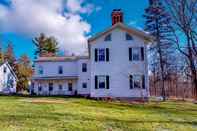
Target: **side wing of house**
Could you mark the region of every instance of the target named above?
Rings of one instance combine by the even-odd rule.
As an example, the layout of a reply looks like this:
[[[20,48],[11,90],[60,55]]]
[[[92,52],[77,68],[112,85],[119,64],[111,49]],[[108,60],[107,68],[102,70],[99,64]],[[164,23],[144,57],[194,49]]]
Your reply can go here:
[[[31,92],[32,94],[43,95],[74,95],[77,88],[77,83],[78,75],[77,68],[77,63],[76,59],[68,60],[60,60],[60,58],[46,58],[49,60],[39,60],[35,62],[35,70],[34,74],[31,88]],[[52,60],[55,59],[57,60]]]

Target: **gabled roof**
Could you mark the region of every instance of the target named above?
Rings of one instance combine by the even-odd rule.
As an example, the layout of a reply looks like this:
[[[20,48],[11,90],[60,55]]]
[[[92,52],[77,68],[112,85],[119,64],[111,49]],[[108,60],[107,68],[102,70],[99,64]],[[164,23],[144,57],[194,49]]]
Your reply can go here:
[[[17,81],[18,81],[18,79],[15,73],[12,68],[9,64],[8,62],[3,62],[5,63],[0,63],[0,67],[4,65],[6,65],[9,69],[10,71]]]
[[[134,28],[128,27],[125,25],[121,23],[118,23],[116,24],[102,32],[97,34],[89,39],[88,42],[89,43],[103,36],[104,35],[105,35],[113,30],[117,28],[119,28],[127,32],[135,35],[142,38],[143,39],[148,42],[152,42],[154,39],[154,38],[143,31],[139,30]]]

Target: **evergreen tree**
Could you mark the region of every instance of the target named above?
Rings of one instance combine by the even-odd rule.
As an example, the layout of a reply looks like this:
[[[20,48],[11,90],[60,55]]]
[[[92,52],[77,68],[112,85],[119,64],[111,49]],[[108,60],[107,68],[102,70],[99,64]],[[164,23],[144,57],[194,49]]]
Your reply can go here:
[[[40,36],[36,37],[33,41],[33,42],[35,45],[37,49],[36,50],[35,55],[38,56],[54,56],[56,55],[58,51],[58,46],[57,48],[58,43],[56,39],[53,37],[47,37],[42,33],[41,32]]]
[[[45,46],[45,48],[44,48],[48,55],[51,56],[55,56],[56,55],[58,51],[58,46],[57,48],[58,44],[57,40],[53,37],[48,37],[50,38],[47,38]]]
[[[145,30],[149,32],[151,34],[150,35],[154,36],[155,40],[155,44],[154,44],[150,47],[151,63],[151,70],[154,70],[158,79],[155,81],[160,81],[163,83],[161,84],[163,100],[165,101],[166,97],[165,84],[165,80],[169,74],[172,66],[171,66],[173,59],[172,60],[173,56],[172,54],[174,49],[173,47],[172,37],[173,36],[171,31],[169,27],[171,19],[165,9],[165,8],[160,0],[149,0],[149,6],[146,10],[145,8],[145,14],[144,16],[146,20],[145,23]]]

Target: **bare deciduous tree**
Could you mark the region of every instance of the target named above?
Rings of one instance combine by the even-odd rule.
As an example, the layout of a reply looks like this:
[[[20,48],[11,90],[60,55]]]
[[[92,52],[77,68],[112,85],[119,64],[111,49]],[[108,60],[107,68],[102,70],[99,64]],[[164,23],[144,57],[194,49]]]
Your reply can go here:
[[[195,99],[197,100],[197,69],[196,65],[197,57],[197,13],[197,0],[165,0],[165,2],[168,8],[169,14],[170,14],[173,21],[171,28],[174,34],[175,38],[174,42],[175,42],[180,53],[181,53],[186,57],[189,69],[190,69],[190,76],[192,80],[193,90],[194,88],[193,94]]]

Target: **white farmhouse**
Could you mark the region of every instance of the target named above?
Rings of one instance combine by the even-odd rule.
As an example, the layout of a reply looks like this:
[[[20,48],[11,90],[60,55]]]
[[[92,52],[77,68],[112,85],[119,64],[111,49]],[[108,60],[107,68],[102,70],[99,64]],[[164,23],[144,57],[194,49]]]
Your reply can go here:
[[[9,94],[16,93],[16,90],[17,78],[14,72],[8,63],[9,62],[4,62],[6,63],[0,63],[0,93],[3,94]]]
[[[41,57],[35,60],[35,73],[33,79],[33,84],[30,92],[40,95],[72,95],[76,94],[81,95],[88,95],[94,98],[106,97],[121,98],[131,98],[136,99],[149,97],[148,67],[147,60],[147,44],[152,41],[152,37],[148,35],[144,32],[133,28],[128,27],[123,24],[123,13],[119,10],[113,10],[112,15],[112,26],[104,31],[89,39],[88,42],[88,46],[89,56],[79,56],[57,57]]]

